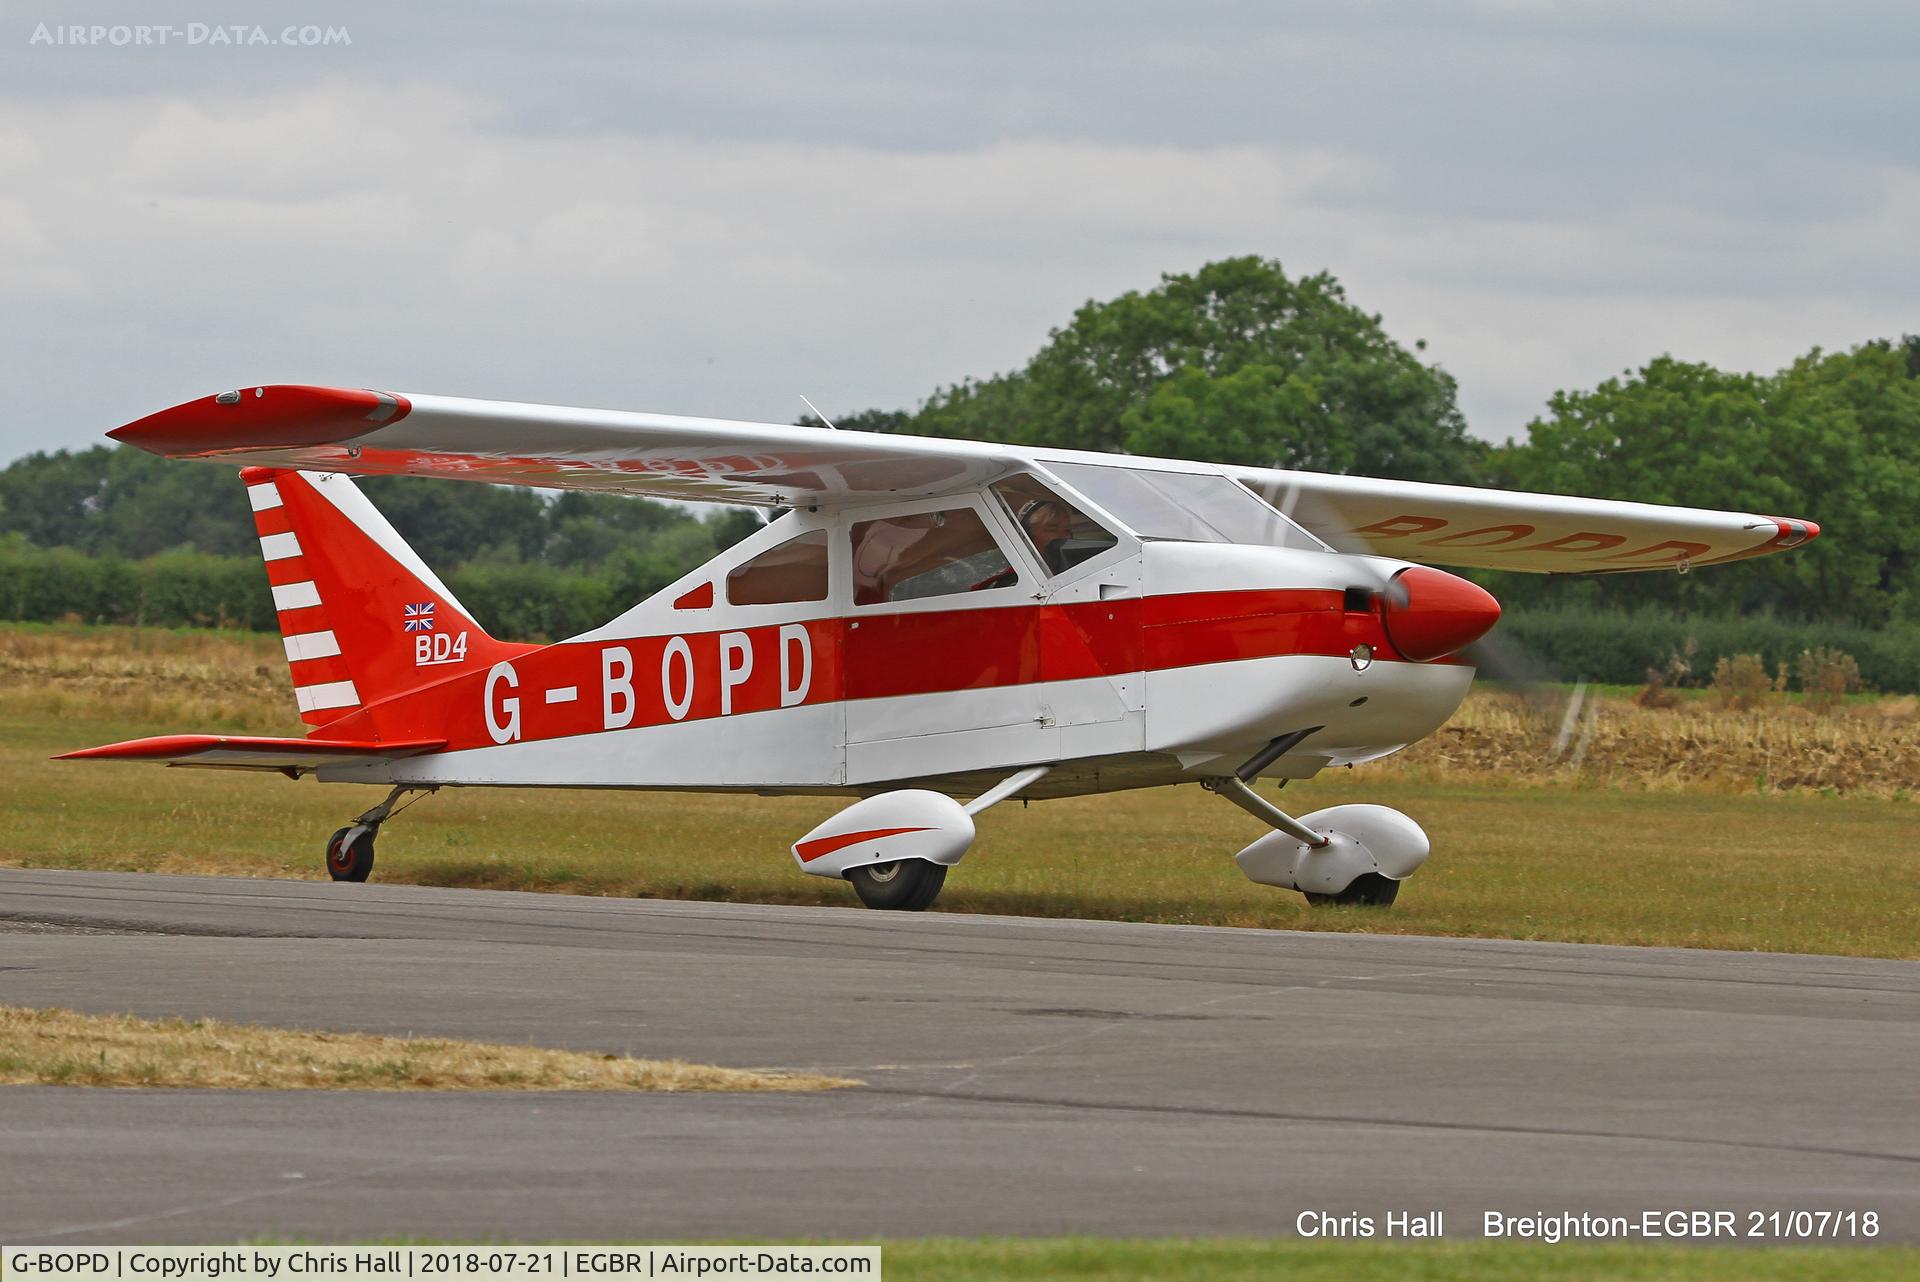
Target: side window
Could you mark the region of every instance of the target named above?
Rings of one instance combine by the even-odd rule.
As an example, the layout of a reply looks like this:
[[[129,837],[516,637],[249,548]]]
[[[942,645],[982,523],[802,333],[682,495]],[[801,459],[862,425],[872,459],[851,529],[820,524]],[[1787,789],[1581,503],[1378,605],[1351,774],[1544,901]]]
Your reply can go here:
[[[735,605],[774,604],[825,600],[828,594],[828,535],[823,529],[796,536],[758,554],[729,571],[726,581],[726,596],[729,603]]]
[[[853,524],[851,533],[854,603],[860,605],[919,599],[1008,586],[1017,581],[1017,575],[976,511],[966,508],[882,518]]]
[[[1118,538],[1032,475],[1021,475],[996,483],[992,488],[1014,517],[1049,573],[1057,574],[1113,547]]]

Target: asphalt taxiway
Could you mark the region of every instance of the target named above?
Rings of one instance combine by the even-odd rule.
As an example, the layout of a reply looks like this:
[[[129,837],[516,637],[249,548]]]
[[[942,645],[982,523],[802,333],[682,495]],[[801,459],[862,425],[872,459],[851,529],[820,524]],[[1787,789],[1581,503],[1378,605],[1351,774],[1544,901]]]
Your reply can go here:
[[[814,1238],[948,1234],[1270,1235],[1295,1233],[1302,1216],[1444,1211],[1447,1236],[1477,1233],[1485,1211],[1616,1214],[1688,1209],[1874,1211],[1884,1240],[1920,1241],[1920,962],[574,897],[392,886],[0,869],[0,1003],[533,1043],[734,1065],[818,1069],[865,1080],[861,1089],[799,1095],[240,1092],[0,1087],[0,1242],[225,1241],[264,1235],[326,1241],[405,1236],[434,1240]]]

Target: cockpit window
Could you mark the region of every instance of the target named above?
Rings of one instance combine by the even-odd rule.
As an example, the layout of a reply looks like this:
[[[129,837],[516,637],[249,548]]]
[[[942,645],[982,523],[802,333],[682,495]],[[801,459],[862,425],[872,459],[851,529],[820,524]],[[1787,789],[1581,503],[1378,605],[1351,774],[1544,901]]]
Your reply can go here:
[[[887,517],[855,523],[850,531],[855,606],[928,598],[1015,585],[1019,578],[977,512],[968,508]]]
[[[1124,467],[1070,463],[1047,464],[1062,479],[1119,519],[1143,539],[1224,543],[1326,550],[1313,536],[1233,480],[1218,474],[1151,471]]]
[[[1001,499],[1050,573],[1057,574],[1113,547],[1118,541],[1114,535],[1033,475],[1020,475],[994,484],[992,490]]]

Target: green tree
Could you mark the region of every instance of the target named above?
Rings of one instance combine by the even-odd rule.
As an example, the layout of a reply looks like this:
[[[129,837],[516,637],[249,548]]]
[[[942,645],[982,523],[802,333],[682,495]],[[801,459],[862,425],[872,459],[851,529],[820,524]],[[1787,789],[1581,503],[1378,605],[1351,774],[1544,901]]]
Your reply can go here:
[[[17,460],[0,472],[0,531],[17,532],[39,547],[74,547],[92,553],[140,557],[167,550],[191,549],[229,556],[253,548],[255,538],[250,513],[232,469],[173,462],[130,448],[102,445],[83,450],[33,454]]]
[[[1808,567],[1825,573],[1806,582],[1800,606],[1808,618],[1828,613],[1836,595],[1848,615],[1874,623],[1889,617],[1920,618],[1920,337],[1906,336],[1899,343],[1877,339],[1845,353],[1824,354],[1817,349],[1780,374],[1789,414],[1802,404],[1846,434],[1857,453],[1850,475],[1833,475],[1831,464],[1795,467],[1803,480],[1803,514],[1823,524],[1823,536],[1811,549]]]
[[[657,538],[665,531],[691,520],[685,511],[657,502],[625,496],[566,491],[554,498],[546,514],[550,532],[543,559],[554,565],[568,567],[591,567],[607,563],[619,552]]]
[[[540,560],[549,537],[548,502],[541,493],[527,488],[404,477],[356,478],[355,483],[429,566],[454,566],[482,560]]]
[[[1566,600],[1615,605],[1660,604],[1708,612],[1771,609],[1807,618],[1834,617],[1879,623],[1920,596],[1914,573],[1920,551],[1920,377],[1915,376],[1910,344],[1879,341],[1837,355],[1815,351],[1774,375],[1730,372],[1662,356],[1634,374],[1607,380],[1590,391],[1556,393],[1546,416],[1529,424],[1527,440],[1498,450],[1491,465],[1497,481],[1514,488],[1808,518],[1823,526],[1823,536],[1809,548],[1688,576],[1640,574],[1587,580],[1571,593],[1540,581],[1502,581],[1501,591],[1516,601]]]
[[[105,481],[94,507],[93,551],[135,558],[165,551],[195,551],[224,556],[257,553],[257,537],[251,511],[234,467],[166,460],[125,446],[111,450],[106,460]]]
[[[728,507],[707,518],[684,507],[623,496],[537,490],[403,477],[358,478],[357,484],[429,564],[441,570],[481,563],[600,568],[624,551],[636,551],[649,560],[649,576],[677,577],[673,559],[730,545],[760,526],[758,513]],[[174,550],[233,557],[258,558],[253,516],[235,467],[160,458],[131,447],[100,446],[81,451],[32,454],[0,470],[0,536],[13,535],[41,548],[69,547],[92,555],[139,559]]]
[[[937,391],[914,421],[920,432],[1098,450],[1150,453],[1258,465],[1342,468],[1385,477],[1461,482],[1474,480],[1486,448],[1467,435],[1452,378],[1388,338],[1378,318],[1353,306],[1331,274],[1289,278],[1278,262],[1247,256],[1208,264],[1190,275],[1165,275],[1157,289],[1084,305],[1021,371]]]
[[[1268,364],[1250,364],[1214,377],[1193,366],[1185,366],[1159,382],[1147,396],[1127,409],[1120,421],[1129,450],[1146,455],[1203,457],[1215,462],[1343,472],[1353,468],[1356,443],[1350,434],[1325,431],[1319,390],[1311,379]]]
[[[872,408],[835,415],[830,423],[835,429],[890,433],[909,433],[915,430],[913,423],[914,415],[908,411]],[[796,421],[796,426],[825,427],[829,423],[813,415],[801,415]]]

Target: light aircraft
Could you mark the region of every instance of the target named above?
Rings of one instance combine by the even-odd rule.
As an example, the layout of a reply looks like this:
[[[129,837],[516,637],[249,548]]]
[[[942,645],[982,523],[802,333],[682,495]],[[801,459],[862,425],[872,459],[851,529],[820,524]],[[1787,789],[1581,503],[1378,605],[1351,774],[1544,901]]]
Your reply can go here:
[[[1556,573],[1684,570],[1799,547],[1819,533],[1812,521],[1739,513],[953,440],[309,386],[257,386],[198,399],[132,422],[108,435],[157,454],[238,465],[254,515],[306,739],[179,734],[84,749],[67,757],[255,770],[391,787],[390,794],[327,841],[325,865],[335,880],[366,880],[380,827],[403,795],[452,785],[697,790],[859,797],[790,847],[801,872],[847,880],[870,908],[925,909],[975,838],[974,816],[995,804],[1195,781],[1272,828],[1236,856],[1247,877],[1325,903],[1388,904],[1430,851],[1420,826],[1387,806],[1352,803],[1293,817],[1251,786],[1380,759],[1437,730],[1462,702],[1476,671],[1458,652],[1494,627],[1500,607],[1485,590],[1433,564]],[[599,628],[546,646],[494,639],[357,489],[348,474],[435,477],[786,509],[756,533]]]

